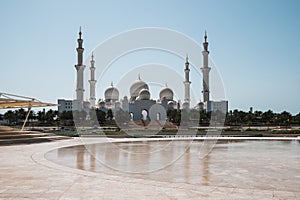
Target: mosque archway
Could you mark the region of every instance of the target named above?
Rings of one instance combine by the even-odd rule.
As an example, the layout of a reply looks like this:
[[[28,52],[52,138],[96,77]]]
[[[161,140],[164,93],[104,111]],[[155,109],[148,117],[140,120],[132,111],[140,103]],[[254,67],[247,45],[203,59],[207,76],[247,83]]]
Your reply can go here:
[[[145,109],[144,108],[141,112],[141,119],[143,120],[147,120],[148,118],[148,111]]]
[[[167,117],[165,108],[161,105],[155,104],[151,106],[149,112],[150,119],[152,120],[165,121]]]
[[[162,114],[158,113],[156,115],[156,120],[160,121],[161,119],[161,115]]]
[[[130,121],[133,121],[134,117],[134,115],[131,111],[130,116]]]

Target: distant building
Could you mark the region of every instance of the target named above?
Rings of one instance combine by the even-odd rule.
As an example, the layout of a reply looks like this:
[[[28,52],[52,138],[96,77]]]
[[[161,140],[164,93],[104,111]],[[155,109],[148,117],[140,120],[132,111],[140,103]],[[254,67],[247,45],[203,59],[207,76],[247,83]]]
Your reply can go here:
[[[219,111],[226,114],[228,111],[228,101],[209,101],[208,103],[207,101],[206,110],[208,112],[215,112]]]
[[[73,109],[73,100],[58,99],[58,112],[63,113],[61,112],[68,111],[72,111]]]

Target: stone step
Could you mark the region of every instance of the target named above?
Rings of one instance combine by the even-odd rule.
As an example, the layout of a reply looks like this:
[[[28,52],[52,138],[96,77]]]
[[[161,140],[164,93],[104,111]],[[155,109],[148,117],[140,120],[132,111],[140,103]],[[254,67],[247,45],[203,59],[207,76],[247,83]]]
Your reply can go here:
[[[56,135],[51,134],[37,133],[31,134],[33,133],[17,134],[12,134],[6,133],[4,134],[0,134],[0,140],[5,139],[12,139],[16,138],[14,139],[28,138],[41,137],[54,136]]]
[[[49,142],[59,140],[67,139],[71,139],[71,137],[61,136],[56,135],[51,133],[44,133],[29,131],[22,132],[20,131],[6,131],[0,133],[0,146],[12,145],[23,144],[31,144],[36,143]]]
[[[14,129],[10,127],[6,126],[0,126],[0,132],[3,131],[13,131]]]

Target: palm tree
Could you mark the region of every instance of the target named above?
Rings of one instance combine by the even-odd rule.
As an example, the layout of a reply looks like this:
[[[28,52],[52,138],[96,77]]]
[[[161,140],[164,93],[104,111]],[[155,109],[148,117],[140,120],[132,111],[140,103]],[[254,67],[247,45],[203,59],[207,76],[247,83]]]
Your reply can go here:
[[[3,118],[8,121],[8,122],[11,126],[12,123],[15,123],[17,118],[15,113],[11,110],[9,110],[4,114]]]
[[[267,126],[267,130],[269,130],[269,127],[272,121],[273,123],[275,116],[276,115],[272,112],[274,111],[269,110],[265,112],[262,114],[262,120]]]
[[[292,116],[289,112],[285,111],[283,111],[283,112],[279,114],[278,119],[279,119],[279,123],[287,127],[287,125],[288,127],[292,118]]]
[[[25,120],[27,112],[26,114],[26,111],[22,108],[18,109],[20,110],[15,110],[16,119],[18,123],[19,123]]]
[[[300,111],[298,114],[294,116],[294,120],[296,124],[300,125]]]
[[[108,120],[112,120],[113,118],[113,113],[111,109],[110,108],[107,112],[107,118]]]
[[[103,111],[99,109],[96,109],[96,113],[97,119],[101,125],[102,124],[105,122],[106,118],[106,113]]]
[[[50,110],[49,109],[45,115],[45,119],[48,124],[53,124],[54,118],[56,116],[55,112],[51,109]]]

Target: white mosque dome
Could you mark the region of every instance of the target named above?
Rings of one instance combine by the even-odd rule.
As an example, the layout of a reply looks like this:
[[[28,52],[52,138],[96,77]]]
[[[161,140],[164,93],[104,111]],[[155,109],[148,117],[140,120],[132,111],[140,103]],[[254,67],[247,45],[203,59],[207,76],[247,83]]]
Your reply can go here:
[[[170,106],[174,106],[174,102],[173,101],[169,101],[168,104]]]
[[[140,90],[138,97],[140,100],[149,100],[150,98],[150,94],[149,90],[144,88],[145,89]]]
[[[112,101],[117,101],[119,98],[119,92],[117,88],[113,86],[113,82],[110,87],[105,90],[105,100],[107,101],[114,100]]]
[[[185,101],[182,105],[183,109],[189,109],[189,105],[190,107],[189,102]]]
[[[139,78],[141,77],[139,75],[138,80],[134,81],[131,86],[130,89],[130,93],[131,97],[136,97],[140,94],[139,93],[142,89],[146,89],[149,90],[149,88],[147,84]]]
[[[173,100],[173,96],[174,94],[172,90],[166,85],[164,88],[163,87],[159,94],[160,100],[164,99],[165,98],[167,100],[171,101]]]
[[[196,105],[200,106],[204,106],[204,103],[202,102],[198,102],[198,104]]]
[[[168,104],[168,108],[170,109],[174,109],[175,104],[174,101],[169,101]]]

